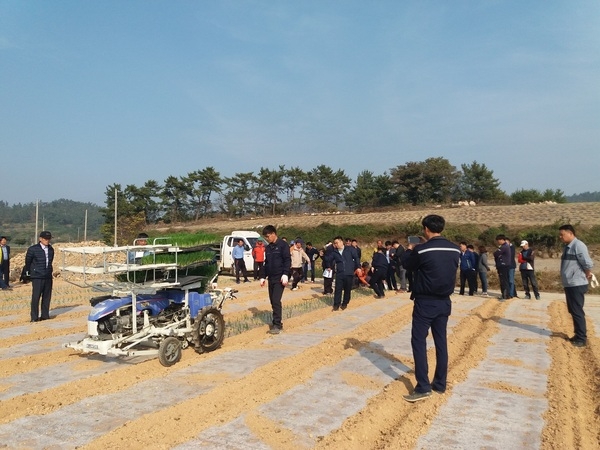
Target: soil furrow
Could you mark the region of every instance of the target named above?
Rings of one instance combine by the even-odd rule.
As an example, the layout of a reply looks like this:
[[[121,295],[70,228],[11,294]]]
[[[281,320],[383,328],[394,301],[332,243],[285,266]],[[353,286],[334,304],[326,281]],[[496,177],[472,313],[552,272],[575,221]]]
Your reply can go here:
[[[414,446],[419,436],[424,433],[451,391],[453,384],[459,383],[465,379],[469,370],[477,365],[485,356],[488,340],[497,330],[497,322],[492,319],[506,308],[506,304],[488,301],[475,309],[455,326],[448,338],[448,344],[450,357],[448,378],[449,382],[449,390],[443,395],[436,394],[426,402],[419,404],[410,404],[404,401],[403,395],[412,392],[414,385],[414,376],[398,378],[398,382],[390,384],[380,393],[369,401],[368,406],[358,414],[348,419],[341,428],[323,439],[315,448],[342,448],[355,449],[374,448],[378,449],[401,448],[410,448]],[[428,353],[428,357],[431,377],[435,366],[435,351],[432,347]],[[413,364],[411,359],[409,366]]]
[[[549,350],[552,360],[547,393],[549,408],[544,417],[546,424],[542,433],[542,450],[561,448],[600,449],[600,417],[598,413],[600,406],[600,362],[598,344],[600,339],[595,337],[593,326],[588,325],[588,346],[584,348],[573,347],[568,340],[572,333],[573,328],[571,317],[565,313],[566,305],[561,302],[555,302],[550,305],[551,327],[553,332]],[[577,414],[569,414],[565,411],[577,411]],[[580,374],[577,378],[572,374]],[[589,443],[594,443],[591,447]]]
[[[271,401],[293,387],[304,383],[317,370],[325,366],[330,366],[347,357],[355,354],[357,350],[347,344],[349,340],[373,340],[390,335],[408,324],[412,308],[412,304],[406,304],[376,320],[365,323],[349,332],[336,335],[291,357],[280,359],[259,368],[243,378],[225,383],[208,393],[130,422],[86,446],[85,448],[116,448],[113,443],[118,442],[120,447],[151,445],[156,448],[167,448],[194,438],[201,431],[213,426],[230,421],[245,413],[254,412],[259,406]],[[169,428],[169,434],[163,431],[165,423]],[[177,441],[173,441],[173,435],[177,435]],[[204,414],[208,409],[211,414]]]

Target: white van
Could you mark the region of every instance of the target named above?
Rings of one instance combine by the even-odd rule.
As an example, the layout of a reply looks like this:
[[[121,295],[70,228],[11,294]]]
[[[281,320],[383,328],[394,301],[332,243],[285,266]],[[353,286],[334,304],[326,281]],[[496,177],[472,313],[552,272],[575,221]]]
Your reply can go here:
[[[254,231],[233,231],[232,233],[224,237],[221,245],[219,265],[219,272],[229,272],[234,273],[234,263],[232,255],[233,247],[237,246],[239,240],[241,239],[244,243],[244,260],[248,272],[252,272],[253,270],[254,261],[252,255],[252,251],[257,241],[261,238],[260,234]]]

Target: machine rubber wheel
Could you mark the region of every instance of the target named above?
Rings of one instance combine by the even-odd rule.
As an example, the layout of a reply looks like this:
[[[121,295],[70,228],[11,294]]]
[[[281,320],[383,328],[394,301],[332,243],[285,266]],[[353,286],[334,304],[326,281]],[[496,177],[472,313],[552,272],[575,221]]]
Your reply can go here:
[[[225,323],[222,315],[220,311],[213,307],[204,307],[199,313],[193,325],[192,338],[195,349],[198,353],[210,352],[215,350],[220,347],[224,339]]]
[[[167,367],[171,366],[180,361],[182,354],[182,350],[180,341],[175,337],[167,337],[160,343],[158,351],[158,357],[160,362],[163,366]]]

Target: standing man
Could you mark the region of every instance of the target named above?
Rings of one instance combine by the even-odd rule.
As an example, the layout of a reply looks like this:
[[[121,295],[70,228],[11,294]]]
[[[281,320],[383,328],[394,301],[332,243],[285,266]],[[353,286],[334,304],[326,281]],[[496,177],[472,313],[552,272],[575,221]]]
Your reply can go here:
[[[258,239],[252,251],[252,255],[254,262],[253,268],[254,276],[254,280],[258,280],[264,277],[263,270],[264,272],[265,250],[264,242],[260,239]]]
[[[311,242],[307,242],[305,251],[310,260],[310,264],[305,263],[303,269],[303,280],[308,282],[308,272],[310,272],[311,279],[310,283],[314,283],[315,279],[315,267],[316,261],[320,255],[318,250],[313,246]]]
[[[400,281],[400,288],[396,292],[403,293],[407,291],[406,275],[406,271],[402,264],[401,257],[405,250],[403,246],[396,240],[391,243],[395,250],[394,257],[396,269],[396,274]]]
[[[303,279],[304,275],[303,267],[303,263],[307,264],[309,269],[311,264],[310,259],[304,250],[302,246],[302,239],[296,239],[290,250],[291,262],[292,290],[298,290],[298,283]]]
[[[351,242],[351,244],[355,249],[357,253],[359,261],[360,260],[361,260],[362,253],[360,248],[356,239],[352,239]]]
[[[405,400],[412,403],[428,398],[433,390],[442,394],[446,389],[448,365],[447,332],[447,322],[452,310],[450,296],[454,291],[457,270],[460,258],[460,248],[440,235],[445,226],[445,219],[438,215],[428,215],[422,220],[423,232],[426,242],[419,244],[409,244],[402,257],[402,262],[406,269],[412,271],[414,276],[411,297],[414,301],[412,320],[411,342],[415,366],[416,387],[412,393],[404,396]],[[434,339],[436,354],[436,367],[433,380],[430,384],[428,373],[427,348],[426,339],[430,328]]]
[[[459,245],[461,253],[460,262],[460,286],[459,295],[465,295],[465,284],[468,283],[468,295],[473,296],[476,290],[476,279],[477,275],[476,268],[476,258],[474,253],[467,248],[467,243],[463,241]]]
[[[396,248],[392,246],[392,241],[385,241],[385,254],[388,265],[386,276],[386,283],[389,290],[398,291],[397,283],[395,277],[396,271],[396,267],[395,254]]]
[[[519,268],[523,285],[525,292],[525,299],[531,299],[529,283],[531,283],[531,287],[533,291],[536,300],[540,300],[540,296],[537,282],[534,270],[534,260],[535,256],[534,251],[529,245],[527,240],[521,240],[520,246],[522,249],[518,256],[519,264]]]
[[[50,231],[42,231],[39,236],[39,243],[29,247],[26,253],[25,262],[25,272],[31,278],[32,286],[31,315],[31,322],[36,322],[42,320],[46,320],[50,318],[49,314],[53,280],[52,278],[53,266],[54,250],[50,243],[52,237]],[[41,317],[39,314],[40,298],[41,296]]]
[[[3,280],[7,288],[10,287],[9,277],[10,275],[10,246],[7,245],[7,240],[6,236],[0,236],[0,247],[1,251],[0,256],[0,272],[2,275]]]
[[[272,325],[270,325],[269,334],[278,334],[283,330],[282,315],[282,304],[281,300],[285,287],[288,283],[290,273],[291,261],[291,257],[289,247],[287,243],[277,237],[276,229],[273,225],[269,225],[263,228],[262,233],[268,243],[265,250],[265,276],[268,280],[268,291],[273,313]],[[265,283],[265,278],[261,278],[260,282],[261,288]]]
[[[578,347],[585,347],[587,339],[584,306],[584,296],[588,289],[588,284],[592,276],[591,270],[593,266],[593,262],[590,257],[587,247],[584,243],[576,238],[574,229],[572,225],[567,224],[559,227],[559,237],[565,245],[561,259],[561,279],[565,292],[568,311],[571,315],[573,320],[575,335],[569,339],[573,346]]]
[[[333,312],[340,309],[345,310],[350,300],[351,292],[353,284],[353,279],[355,271],[360,267],[360,262],[355,248],[351,245],[344,245],[344,240],[340,235],[334,238],[333,244],[334,248],[332,252],[332,259],[335,265],[335,284],[334,291]]]
[[[244,246],[244,241],[241,239],[239,239],[237,244],[232,250],[232,258],[233,258],[236,277],[236,283],[239,284],[240,282],[240,271],[244,277],[244,282],[250,282],[247,275],[247,271],[244,258],[245,249]]]
[[[496,241],[499,246],[493,255],[494,255],[495,263],[499,278],[501,291],[501,295],[498,300],[504,300],[512,298],[509,285],[509,274],[511,254],[510,248],[505,236],[501,234],[496,236]]]
[[[517,266],[516,259],[516,250],[514,245],[507,236],[506,241],[509,245],[511,258],[510,262],[510,266],[508,271],[509,293],[509,297],[518,297],[516,290],[515,278],[515,274]]]

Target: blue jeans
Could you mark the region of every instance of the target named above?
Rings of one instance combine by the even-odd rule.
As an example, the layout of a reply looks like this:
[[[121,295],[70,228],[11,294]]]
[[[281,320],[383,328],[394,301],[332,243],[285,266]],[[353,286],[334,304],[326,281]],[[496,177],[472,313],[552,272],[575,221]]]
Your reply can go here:
[[[479,271],[479,277],[481,281],[482,291],[482,293],[487,293],[488,287],[487,271],[485,270],[481,271]]]
[[[412,319],[411,344],[414,358],[416,383],[414,391],[420,393],[429,392],[433,389],[439,392],[444,392],[446,388],[448,365],[447,332],[447,324],[451,311],[451,300],[435,300],[415,299],[414,303]],[[427,347],[426,340],[430,327],[434,341],[436,352],[436,367],[432,383],[430,383],[428,374]]]
[[[508,271],[509,283],[509,297],[515,297],[517,296],[515,282],[515,269],[511,267]]]

